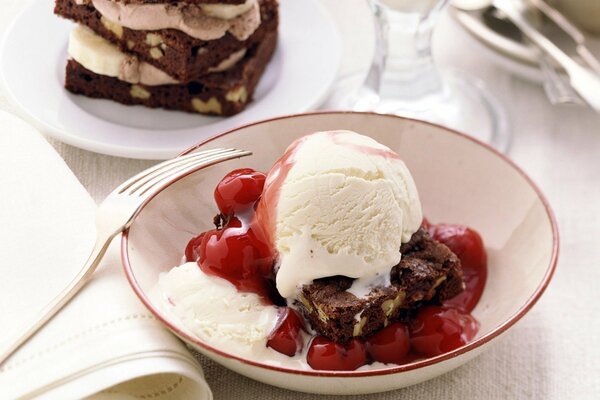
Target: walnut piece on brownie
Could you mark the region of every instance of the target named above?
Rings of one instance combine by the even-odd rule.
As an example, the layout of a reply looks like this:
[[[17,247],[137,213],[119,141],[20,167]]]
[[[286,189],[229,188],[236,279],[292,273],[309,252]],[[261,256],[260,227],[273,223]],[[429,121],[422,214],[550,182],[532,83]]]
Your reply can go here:
[[[426,303],[437,303],[455,296],[464,290],[460,260],[448,247],[432,239],[426,230],[421,228],[412,237],[410,241],[401,246],[402,260],[391,269],[391,286],[373,288],[365,298],[358,298],[346,290],[351,287],[353,279],[340,276],[319,279],[303,287],[296,304],[316,332],[337,342],[345,342],[353,338],[361,338],[371,335],[392,322],[407,320],[413,311]]]

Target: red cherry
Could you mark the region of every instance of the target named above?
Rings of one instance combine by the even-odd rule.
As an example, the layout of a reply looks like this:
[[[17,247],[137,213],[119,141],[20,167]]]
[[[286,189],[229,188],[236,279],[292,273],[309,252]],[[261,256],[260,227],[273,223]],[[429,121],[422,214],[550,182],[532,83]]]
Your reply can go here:
[[[367,356],[365,346],[361,341],[354,339],[345,344],[336,343],[322,336],[316,336],[312,341],[308,350],[307,359],[308,363],[313,369],[320,370],[330,370],[349,371],[357,369],[367,362]]]
[[[487,276],[487,255],[480,235],[474,230],[463,225],[445,224],[433,225],[433,238],[441,242],[447,246],[458,256],[461,261],[463,272],[463,277],[466,287],[465,291],[444,303],[446,305],[460,308],[467,311],[471,311],[476,305],[481,297]]]
[[[268,246],[261,240],[262,234],[257,226],[246,226],[236,217],[232,217],[223,229],[207,231],[203,238],[199,250],[200,255],[198,262],[204,268],[233,278],[242,279],[257,276],[266,276],[271,273],[273,260]]]
[[[267,346],[272,348],[280,353],[284,354],[291,357],[297,353],[302,351],[304,343],[300,331],[304,329],[303,321],[296,311],[288,307],[284,307],[279,315],[277,324],[269,336],[267,342]]]
[[[401,323],[393,323],[366,339],[366,348],[368,353],[373,360],[385,363],[401,364],[406,361],[406,357],[410,349],[410,343],[408,327]]]
[[[202,236],[200,245],[195,248],[196,255],[198,253],[197,263],[205,273],[216,275],[228,280],[236,286],[240,291],[257,293],[267,300],[271,289],[266,279],[272,275],[273,257],[265,242],[263,233],[258,225],[245,223],[236,217],[231,217],[223,229],[205,232]]]
[[[214,197],[217,205],[221,213],[228,216],[242,212],[253,206],[255,202],[259,199],[262,193],[266,176],[264,173],[258,172],[248,168],[234,170],[227,174],[218,184],[214,193]]]
[[[457,309],[444,307],[430,306],[420,310],[410,326],[411,343],[412,347],[416,352],[433,357],[456,349],[468,343],[477,333],[479,326],[478,322],[470,315]]]
[[[481,237],[476,231],[466,226],[455,224],[437,224],[434,228],[433,238],[443,243],[451,249],[461,260],[464,268],[478,267],[487,263],[487,257]]]
[[[196,262],[200,255],[198,251],[205,233],[201,233],[201,234],[195,237],[189,241],[185,249],[185,258],[187,262]]]

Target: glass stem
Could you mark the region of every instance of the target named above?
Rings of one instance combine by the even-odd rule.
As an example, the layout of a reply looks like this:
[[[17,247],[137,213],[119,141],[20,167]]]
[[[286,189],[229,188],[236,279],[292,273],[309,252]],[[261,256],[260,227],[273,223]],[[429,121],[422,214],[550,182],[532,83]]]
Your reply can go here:
[[[365,81],[365,85],[382,99],[389,98],[409,102],[414,102],[432,95],[439,95],[443,90],[443,85],[431,54],[431,40],[434,23],[438,13],[446,1],[423,1],[430,4],[428,9],[426,5],[420,10],[403,11],[400,6],[387,5],[393,1],[387,0],[371,0],[375,18],[376,44],[374,58],[372,65]]]

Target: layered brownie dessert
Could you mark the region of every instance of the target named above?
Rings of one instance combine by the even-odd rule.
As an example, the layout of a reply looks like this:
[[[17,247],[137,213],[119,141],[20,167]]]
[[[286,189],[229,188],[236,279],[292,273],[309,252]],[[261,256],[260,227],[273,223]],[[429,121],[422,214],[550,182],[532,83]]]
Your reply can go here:
[[[383,364],[402,364],[420,358],[438,355],[464,345],[475,336],[479,324],[469,313],[477,303],[485,282],[486,258],[481,238],[474,230],[458,225],[432,225],[424,221],[416,185],[408,169],[397,154],[368,137],[347,131],[316,132],[294,142],[266,174],[249,169],[234,170],[223,178],[215,190],[215,200],[220,213],[214,218],[215,228],[192,239],[185,250],[186,263],[161,276],[157,288],[157,298],[163,309],[194,336],[234,354],[280,365],[291,365],[305,369],[352,370],[359,368],[379,368]]]
[[[133,104],[214,115],[231,115],[242,111],[251,99],[260,78],[274,51],[277,42],[278,0],[185,0],[177,1],[135,0],[56,0],[55,13],[78,23],[70,38],[66,82],[66,88],[74,93],[96,98],[106,98],[125,104]]]

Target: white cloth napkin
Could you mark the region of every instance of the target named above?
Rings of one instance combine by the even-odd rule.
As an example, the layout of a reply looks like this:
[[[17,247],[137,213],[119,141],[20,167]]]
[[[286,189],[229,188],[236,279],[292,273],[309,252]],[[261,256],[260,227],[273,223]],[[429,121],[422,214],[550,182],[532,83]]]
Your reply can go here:
[[[120,267],[118,244],[114,242],[91,282],[46,326],[0,368],[0,399],[24,398],[77,399],[103,392],[95,398],[179,398],[212,399],[212,394],[204,379],[202,369],[181,343],[158,323],[133,294]],[[96,205],[60,157],[35,129],[16,117],[0,111],[0,332],[0,346],[6,345],[73,277],[85,262],[95,239],[94,216]]]

